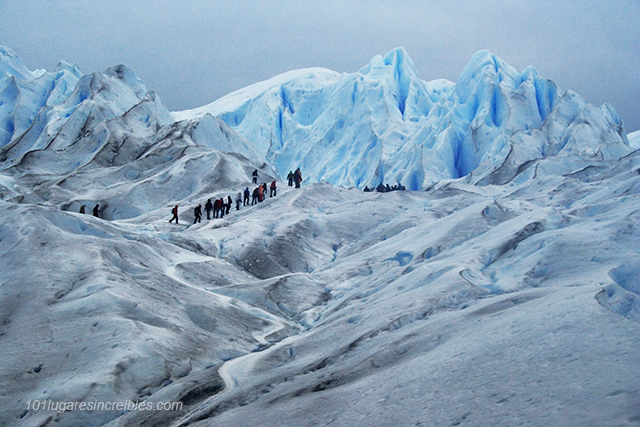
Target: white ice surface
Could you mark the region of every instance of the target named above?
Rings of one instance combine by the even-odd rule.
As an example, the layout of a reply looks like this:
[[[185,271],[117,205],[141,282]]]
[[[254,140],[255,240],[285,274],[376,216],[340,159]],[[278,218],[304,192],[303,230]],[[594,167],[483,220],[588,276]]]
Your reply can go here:
[[[629,144],[632,148],[636,149],[640,148],[640,131],[637,131],[627,134],[628,138]]]
[[[112,418],[112,425],[298,425],[354,424],[374,425],[496,425],[612,425],[630,423],[637,417],[640,324],[638,282],[640,161],[637,154],[615,168],[560,176],[539,177],[523,185],[477,187],[455,182],[427,192],[364,193],[320,184],[297,190],[283,188],[277,197],[198,225],[168,225],[165,210],[150,212],[145,219],[109,222],[43,207],[3,203],[2,271],[12,272],[3,278],[3,307],[7,308],[0,347],[9,362],[3,376],[3,402],[5,426],[23,414],[22,421],[35,426],[52,414],[22,410],[27,399],[137,399],[188,402],[183,413],[95,413],[78,411],[55,417],[57,425],[100,425]],[[48,251],[39,267],[21,261],[37,250]]]
[[[0,306],[0,426],[309,426],[313,425],[446,426],[522,425],[533,426],[637,425],[640,419],[640,153],[627,146],[619,118],[610,106],[595,108],[571,91],[561,92],[529,67],[520,74],[486,51],[476,55],[457,83],[419,80],[402,49],[374,59],[358,73],[340,75],[324,70],[296,71],[186,115],[177,123],[159,100],[126,66],[84,76],[75,67],[61,63],[54,74],[24,70],[13,53],[0,50],[5,106],[0,119],[15,125],[0,153]],[[194,205],[250,188],[251,171],[259,168],[260,182],[269,182],[296,162],[309,160],[302,189],[296,190],[279,181],[279,196],[215,219],[192,225]],[[26,409],[28,400],[65,402],[181,401],[182,411],[73,411],[62,414]],[[372,193],[312,181],[327,178],[362,186],[373,169],[376,177],[411,177],[428,191]],[[76,213],[82,203],[90,214],[94,202],[102,206],[102,219]],[[169,224],[169,209],[180,204],[180,224]],[[60,89],[55,96],[42,92],[39,78]],[[323,146],[295,145],[314,134]],[[228,110],[216,118],[210,114],[223,105]],[[635,133],[627,141],[637,148]]]

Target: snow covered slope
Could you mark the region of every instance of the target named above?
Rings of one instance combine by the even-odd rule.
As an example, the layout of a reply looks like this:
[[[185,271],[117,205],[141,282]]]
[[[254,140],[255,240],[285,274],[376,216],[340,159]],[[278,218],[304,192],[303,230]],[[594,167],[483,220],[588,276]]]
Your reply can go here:
[[[636,131],[629,134],[628,133],[628,138],[629,144],[632,148],[636,149],[640,149],[640,131]]]
[[[110,68],[104,72],[81,76],[77,67],[59,65],[56,73],[30,73],[12,52],[4,48],[0,53],[0,63],[4,72],[1,82],[6,83],[0,103],[9,112],[0,118],[5,124],[5,138],[0,149],[0,197],[9,200],[16,196],[21,202],[44,203],[75,211],[83,204],[92,207],[95,202],[101,204],[103,217],[109,219],[130,217],[235,183],[245,182],[255,168],[261,169],[267,178],[276,175],[254,146],[220,120],[207,114],[196,120],[175,122],[162,102],[131,70],[122,65]]]
[[[50,425],[171,426],[428,425],[632,425],[638,414],[637,378],[640,373],[640,294],[638,290],[640,219],[640,153],[636,152],[613,167],[605,162],[576,174],[537,176],[523,184],[478,187],[452,181],[426,192],[366,193],[319,184],[296,190],[287,188],[275,198],[215,220],[188,227],[169,225],[162,209],[134,219],[109,222],[41,206],[2,202],[2,234],[3,316],[0,350],[7,360],[2,376],[2,425]],[[26,401],[37,398],[58,401],[182,401],[182,411],[71,411],[64,414],[26,409]],[[42,254],[42,261],[34,263],[32,254]]]
[[[640,419],[640,245],[640,151],[630,149],[620,121],[611,107],[594,108],[571,92],[563,93],[529,69],[519,74],[486,52],[476,55],[457,83],[420,81],[402,49],[375,59],[358,73],[341,75],[325,70],[296,71],[246,89],[196,111],[172,115],[130,70],[123,66],[84,76],[73,66],[63,65],[54,73],[28,71],[11,51],[0,50],[4,143],[0,150],[0,385],[0,426],[286,426],[321,425],[448,426],[519,425],[536,426],[635,425]],[[278,196],[213,220],[191,225],[193,207],[207,199],[231,195],[248,186],[252,169],[259,168],[262,182],[276,175],[270,160],[283,172],[300,162],[308,179],[300,190],[280,185]],[[34,402],[181,402],[183,408],[171,411],[64,411],[34,409]],[[371,193],[308,180],[327,179],[361,185],[396,179],[427,191]],[[103,219],[77,213],[80,204],[101,203]],[[168,206],[181,204],[180,225],[168,223]]]
[[[420,79],[411,60],[401,47],[383,56],[378,56],[356,73],[339,75],[324,69],[313,69],[290,72],[226,96],[209,105],[195,110],[172,113],[178,119],[198,117],[206,113],[217,116],[254,143],[283,176],[300,166],[310,182],[324,181],[337,185],[371,187],[383,182],[393,184],[398,181],[413,190],[426,188],[439,180],[467,176],[472,183],[483,180],[505,161],[513,163],[516,169],[547,156],[618,158],[630,152],[621,120],[609,104],[596,109],[572,91],[563,92],[552,82],[540,77],[534,68],[529,67],[520,73],[488,51],[477,52],[456,83],[440,80],[426,82]]]

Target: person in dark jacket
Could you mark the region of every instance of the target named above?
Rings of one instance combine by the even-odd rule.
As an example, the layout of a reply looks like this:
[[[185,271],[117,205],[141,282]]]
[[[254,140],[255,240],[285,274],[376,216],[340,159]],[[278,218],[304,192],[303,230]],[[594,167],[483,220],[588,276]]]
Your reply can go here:
[[[232,202],[232,197],[229,195],[227,199],[226,210],[226,214],[229,214],[233,201]]]
[[[249,204],[250,200],[251,193],[247,186],[244,191],[244,198],[243,205],[245,205]]]
[[[213,205],[211,201],[211,199],[208,199],[206,204],[205,205],[205,210],[207,214],[207,220],[210,220],[211,218],[211,214],[213,209]]]
[[[257,183],[258,175],[258,171],[259,170],[255,169],[252,174],[253,180],[252,182],[255,183]]]
[[[256,187],[253,192],[252,194],[252,198],[251,205],[257,204],[259,199],[259,187]]]
[[[272,197],[276,196],[277,186],[275,179],[270,185],[270,197]]]
[[[100,211],[99,208],[99,204],[96,204],[94,208],[93,209],[93,216],[98,218],[100,217],[99,215]]]
[[[294,175],[293,171],[290,171],[287,176],[288,184],[288,186],[293,187]]]
[[[197,223],[201,223],[202,211],[202,207],[203,206],[199,205],[194,208],[194,224]]]
[[[381,193],[386,192],[386,190],[385,186],[381,183],[376,187],[376,191]]]
[[[220,218],[223,218],[225,213],[226,208],[224,198],[220,198],[219,200],[220,212]]]
[[[177,225],[178,223],[178,205],[175,205],[171,212],[173,216],[171,220],[168,222],[173,223],[171,222],[175,219]]]
[[[79,210],[80,215],[81,214],[85,214],[85,209],[86,205],[81,205],[81,206]]]
[[[300,184],[302,181],[302,176],[301,172],[299,168],[298,167],[294,173],[294,176],[295,188],[300,188]]]

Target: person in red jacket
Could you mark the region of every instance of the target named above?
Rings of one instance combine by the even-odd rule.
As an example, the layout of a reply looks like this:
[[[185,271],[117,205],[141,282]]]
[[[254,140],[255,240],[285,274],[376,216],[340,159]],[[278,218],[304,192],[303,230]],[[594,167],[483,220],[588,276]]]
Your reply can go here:
[[[171,222],[175,219],[177,225],[178,223],[178,205],[175,205],[171,212],[173,215],[172,219],[168,222],[173,223]]]
[[[258,201],[261,202],[264,200],[264,189],[262,185],[261,185],[259,186],[258,187]]]
[[[226,208],[225,202],[223,198],[219,198],[221,199],[218,199],[219,203],[219,206],[220,218],[223,218],[225,214]]]
[[[272,197],[276,196],[276,193],[277,187],[275,179],[270,185],[270,197]]]

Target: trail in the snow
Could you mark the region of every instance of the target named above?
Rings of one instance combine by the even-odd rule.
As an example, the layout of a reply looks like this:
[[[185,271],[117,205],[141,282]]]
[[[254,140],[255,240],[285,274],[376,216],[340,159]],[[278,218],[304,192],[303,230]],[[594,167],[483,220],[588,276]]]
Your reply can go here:
[[[264,329],[253,333],[254,339],[261,345],[261,349],[230,360],[223,363],[220,367],[218,372],[225,384],[224,391],[230,391],[247,379],[256,361],[269,344],[267,337],[283,329],[288,326],[298,329],[303,329],[300,325],[285,320],[267,311],[249,304],[241,300],[216,293],[210,290],[204,289],[193,285],[181,278],[176,269],[180,262],[168,267],[164,273],[169,277],[186,286],[209,294],[214,296],[220,301],[230,307],[235,306],[250,314],[266,321],[271,324]]]
[[[176,267],[179,263],[169,267],[165,270],[165,274],[169,277],[181,283],[185,286],[207,293],[216,297],[219,301],[224,303],[229,307],[234,306],[239,308],[248,313],[265,320],[272,324],[261,331],[253,333],[254,338],[262,345],[268,345],[266,337],[281,330],[285,327],[285,321],[279,317],[260,308],[251,305],[241,300],[223,295],[191,284],[180,277],[176,271]],[[286,322],[288,325],[299,328],[296,323]]]

